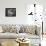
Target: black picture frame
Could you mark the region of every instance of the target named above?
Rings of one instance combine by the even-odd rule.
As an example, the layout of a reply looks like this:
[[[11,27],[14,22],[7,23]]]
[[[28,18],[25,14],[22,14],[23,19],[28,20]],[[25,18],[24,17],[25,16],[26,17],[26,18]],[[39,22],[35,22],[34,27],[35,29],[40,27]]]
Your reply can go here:
[[[16,17],[16,8],[5,8],[5,16],[8,17]]]

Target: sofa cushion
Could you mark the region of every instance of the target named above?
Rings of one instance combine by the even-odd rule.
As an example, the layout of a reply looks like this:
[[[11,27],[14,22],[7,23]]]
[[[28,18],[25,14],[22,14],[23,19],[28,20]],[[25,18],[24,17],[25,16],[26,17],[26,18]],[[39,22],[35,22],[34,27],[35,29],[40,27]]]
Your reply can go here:
[[[24,26],[25,25],[21,25],[20,28],[19,33],[24,33],[24,29],[25,31]]]
[[[6,32],[17,33],[16,25],[2,25],[3,31],[4,34]]]
[[[3,32],[2,26],[0,26],[0,33]]]
[[[34,36],[35,32],[35,25],[27,25],[25,28],[25,32],[28,33],[33,34]]]

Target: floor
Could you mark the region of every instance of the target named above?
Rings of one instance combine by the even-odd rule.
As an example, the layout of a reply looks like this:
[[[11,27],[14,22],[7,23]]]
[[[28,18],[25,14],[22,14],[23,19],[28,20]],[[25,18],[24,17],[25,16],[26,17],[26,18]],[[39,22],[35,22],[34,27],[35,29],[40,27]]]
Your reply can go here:
[[[41,46],[46,46],[46,36],[45,34],[42,41],[41,39]]]

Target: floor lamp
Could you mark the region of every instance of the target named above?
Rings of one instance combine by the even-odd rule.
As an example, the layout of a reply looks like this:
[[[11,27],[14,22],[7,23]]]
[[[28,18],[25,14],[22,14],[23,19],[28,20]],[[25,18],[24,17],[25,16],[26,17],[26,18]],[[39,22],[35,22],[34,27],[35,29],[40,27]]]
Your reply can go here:
[[[43,33],[44,35],[43,30],[43,15],[41,18],[42,23],[41,21],[42,29],[42,41],[43,39]]]

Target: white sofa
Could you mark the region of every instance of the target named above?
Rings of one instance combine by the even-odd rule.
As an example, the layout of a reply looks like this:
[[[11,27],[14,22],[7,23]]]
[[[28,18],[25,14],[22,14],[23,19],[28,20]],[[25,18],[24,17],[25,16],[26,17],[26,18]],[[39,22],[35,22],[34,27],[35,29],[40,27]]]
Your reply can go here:
[[[36,25],[29,25],[25,24],[27,25],[19,24],[12,25],[8,24],[0,24],[0,38],[17,38],[18,36],[18,38],[22,37],[29,38],[40,38],[40,27],[39,27]]]
[[[27,38],[31,39],[31,42],[34,43],[40,43],[40,26],[34,25],[26,25],[28,24],[24,25],[22,24],[18,24],[12,25],[14,24],[10,25],[12,24],[0,24],[0,39],[10,39],[23,38]]]

